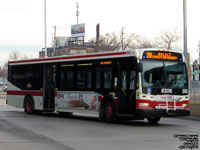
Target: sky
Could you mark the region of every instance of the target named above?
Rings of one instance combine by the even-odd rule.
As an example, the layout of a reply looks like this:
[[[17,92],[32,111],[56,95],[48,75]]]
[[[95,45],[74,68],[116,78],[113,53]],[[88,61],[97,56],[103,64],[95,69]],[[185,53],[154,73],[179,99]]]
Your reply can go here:
[[[53,27],[57,25],[57,36],[71,36],[71,25],[76,24],[76,2],[78,2],[80,15],[79,18],[79,23],[85,23],[86,31],[86,40],[96,36],[96,24],[100,23],[100,34],[103,35],[110,32],[119,33],[124,26],[124,33],[135,33],[143,35],[147,37],[153,37],[157,35],[162,31],[175,28],[182,34],[183,32],[183,0],[108,0],[46,0],[47,16],[47,45],[51,47],[52,36],[54,31]],[[8,60],[8,56],[14,51],[18,51],[22,54],[34,57],[39,57],[39,52],[44,46],[44,0],[7,0],[5,1],[1,0],[0,5],[0,16],[1,20],[0,27],[0,67]],[[187,13],[188,21],[187,19],[188,31],[188,52],[191,54],[192,60],[198,59],[198,44],[200,40],[200,8],[199,10],[200,0],[187,0]],[[178,47],[183,50],[183,40],[181,40]]]

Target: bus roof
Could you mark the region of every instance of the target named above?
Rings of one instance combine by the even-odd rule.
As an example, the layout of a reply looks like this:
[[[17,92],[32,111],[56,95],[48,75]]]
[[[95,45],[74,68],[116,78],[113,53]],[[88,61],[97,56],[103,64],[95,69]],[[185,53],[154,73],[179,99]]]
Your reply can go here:
[[[130,53],[133,51],[128,50],[130,51],[115,51],[111,52],[95,53],[89,53],[80,55],[67,55],[51,57],[47,57],[31,59],[21,60],[9,61],[8,64],[11,65],[16,65],[31,64],[48,63],[60,62],[71,61],[87,60],[102,59],[111,58],[128,57],[133,56],[133,53]]]
[[[47,57],[31,59],[21,60],[9,61],[8,64],[11,65],[15,65],[32,64],[48,63],[63,62],[71,61],[88,60],[103,59],[110,58],[114,58],[127,57],[134,56],[140,59],[142,56],[144,51],[161,51],[172,52],[181,53],[183,52],[172,50],[163,50],[156,48],[150,48],[146,49],[136,49],[132,50],[118,51],[95,53],[91,53],[75,55],[65,55],[61,56]]]

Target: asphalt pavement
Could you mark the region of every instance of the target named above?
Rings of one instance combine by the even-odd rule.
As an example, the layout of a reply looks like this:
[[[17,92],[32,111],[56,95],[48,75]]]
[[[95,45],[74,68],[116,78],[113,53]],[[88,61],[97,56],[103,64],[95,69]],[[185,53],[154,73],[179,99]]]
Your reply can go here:
[[[198,140],[194,144],[199,144],[200,128],[200,123],[199,118],[195,117],[167,118],[162,118],[159,124],[154,125],[150,124],[145,120],[137,121],[125,121],[115,124],[109,124],[98,120],[97,116],[84,114],[77,114],[67,117],[61,117],[56,113],[45,113],[41,115],[29,115],[24,113],[23,109],[14,108],[5,104],[5,100],[0,99],[0,150],[72,150],[128,150],[179,150],[184,145],[185,141],[178,136],[188,136],[185,138],[189,138],[194,135]],[[190,142],[186,144],[192,145],[193,143]]]

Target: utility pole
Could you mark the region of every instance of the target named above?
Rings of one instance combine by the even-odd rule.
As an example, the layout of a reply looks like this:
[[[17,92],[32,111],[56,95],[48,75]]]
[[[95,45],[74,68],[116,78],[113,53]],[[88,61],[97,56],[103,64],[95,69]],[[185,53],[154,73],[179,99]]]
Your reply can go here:
[[[56,46],[56,26],[54,26],[54,44],[53,55],[54,57]]]
[[[123,36],[124,34],[124,30],[123,32],[124,28],[123,26],[122,28],[121,35],[121,39],[122,51],[124,50],[124,41],[122,40],[124,40]]]
[[[46,0],[44,0],[44,43],[45,53],[45,57],[47,57],[47,35],[46,22]]]
[[[79,17],[78,19],[79,15],[78,7],[79,9],[78,2],[76,2],[77,12],[76,10],[77,21],[77,25],[79,21]]]

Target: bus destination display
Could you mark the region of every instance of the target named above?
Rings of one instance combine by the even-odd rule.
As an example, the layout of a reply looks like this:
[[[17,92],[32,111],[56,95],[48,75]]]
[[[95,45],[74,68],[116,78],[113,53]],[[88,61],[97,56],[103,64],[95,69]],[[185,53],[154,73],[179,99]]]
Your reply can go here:
[[[144,52],[144,53],[142,58],[145,59],[158,59],[163,60],[161,59],[168,60],[175,60],[182,61],[182,55],[178,53],[170,52],[153,51],[148,51]]]

